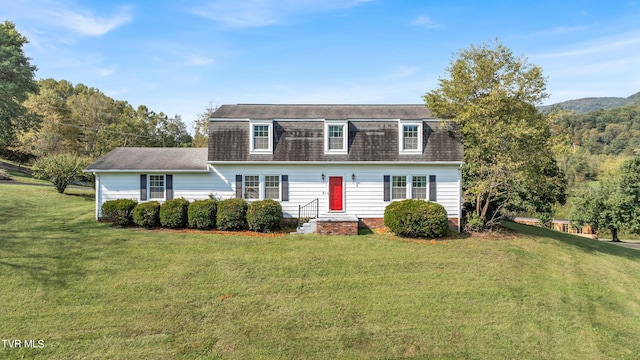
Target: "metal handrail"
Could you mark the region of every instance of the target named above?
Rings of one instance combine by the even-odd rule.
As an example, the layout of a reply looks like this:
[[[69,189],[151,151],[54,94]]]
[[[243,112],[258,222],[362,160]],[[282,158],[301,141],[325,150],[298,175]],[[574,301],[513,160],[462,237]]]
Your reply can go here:
[[[304,205],[299,205],[298,220],[298,227],[299,229],[302,225],[304,223],[311,219],[319,217],[319,198],[316,199]]]

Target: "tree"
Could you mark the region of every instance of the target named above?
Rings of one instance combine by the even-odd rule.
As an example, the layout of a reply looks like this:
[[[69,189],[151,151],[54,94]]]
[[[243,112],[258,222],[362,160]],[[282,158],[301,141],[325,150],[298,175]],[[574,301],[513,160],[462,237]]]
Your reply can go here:
[[[38,87],[34,79],[37,67],[30,64],[29,59],[23,52],[23,46],[28,43],[27,39],[16,30],[14,22],[5,21],[0,26],[0,146],[7,146],[14,141],[16,132],[20,130],[27,130],[38,125],[37,117],[31,116],[22,104],[27,98],[28,94],[38,92]]]
[[[193,145],[195,147],[208,147],[209,119],[211,114],[217,110],[218,106],[212,105],[214,103],[210,102],[203,113],[198,114],[198,118],[195,122],[194,130]]]
[[[47,180],[52,182],[59,193],[63,193],[72,180],[82,174],[82,169],[84,168],[85,162],[75,156],[68,154],[59,154],[41,158],[34,164],[33,171],[34,176],[41,179]]]
[[[449,124],[451,130],[462,135],[464,143],[463,190],[469,212],[469,216],[477,229],[485,229],[497,225],[507,211],[521,211],[543,213],[550,213],[557,202],[563,203],[565,199],[566,179],[554,161],[550,140],[551,115],[538,111],[537,107],[546,96],[546,82],[540,67],[528,64],[525,58],[516,58],[508,48],[496,41],[492,44],[484,44],[463,50],[453,59],[447,69],[448,78],[439,78],[439,88],[427,93],[424,97],[427,106],[435,117],[452,120]]]
[[[578,191],[573,200],[573,209],[570,217],[571,223],[580,226],[588,223],[594,230],[607,229],[611,232],[613,242],[620,241],[618,235],[621,230],[627,230],[634,233],[640,233],[640,157],[635,157],[624,162],[620,169],[620,175],[609,179],[603,180],[594,188],[584,188]]]

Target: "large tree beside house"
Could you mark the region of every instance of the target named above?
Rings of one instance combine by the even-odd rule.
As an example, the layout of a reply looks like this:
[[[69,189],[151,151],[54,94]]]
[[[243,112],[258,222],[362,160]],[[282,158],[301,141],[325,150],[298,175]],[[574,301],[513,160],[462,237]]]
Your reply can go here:
[[[30,59],[24,55],[23,46],[28,43],[27,38],[20,34],[13,23],[5,20],[0,26],[0,146],[10,145],[15,139],[16,133],[21,130],[27,130],[38,125],[37,117],[31,116],[23,104],[29,94],[38,92],[38,87],[34,78],[37,67],[30,64]]]
[[[426,105],[436,117],[451,120],[452,130],[461,133],[464,143],[463,191],[468,213],[468,223],[473,230],[485,229],[497,225],[507,211],[523,211],[531,213],[550,213],[557,202],[564,202],[566,183],[553,158],[550,140],[550,116],[536,109],[546,97],[546,81],[540,67],[529,64],[525,58],[515,57],[507,47],[496,41],[462,50],[451,62],[447,70],[447,76],[439,79],[439,87],[424,96]]]

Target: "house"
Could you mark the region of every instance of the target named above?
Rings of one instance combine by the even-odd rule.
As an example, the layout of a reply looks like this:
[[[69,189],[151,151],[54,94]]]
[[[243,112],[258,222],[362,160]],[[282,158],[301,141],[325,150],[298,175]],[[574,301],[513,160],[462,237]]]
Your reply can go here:
[[[159,200],[182,197],[188,200],[207,198],[211,195],[219,199],[238,197],[250,201],[269,198],[281,202],[285,218],[309,217],[355,218],[362,224],[372,227],[381,226],[385,207],[393,200],[416,198],[438,202],[446,208],[451,226],[459,230],[461,207],[461,168],[463,156],[462,142],[442,121],[432,117],[425,105],[279,105],[243,104],[221,106],[210,116],[209,149],[180,148],[117,148],[84,170],[96,174],[96,217],[100,218],[100,207],[104,201],[120,198],[129,198],[140,201]],[[316,214],[299,214],[311,206]]]
[[[556,231],[572,234],[595,239],[598,237],[597,233],[589,224],[585,224],[579,227],[573,226],[572,225],[569,220],[559,219],[552,219],[552,220],[548,227],[549,228]],[[537,218],[515,217],[513,219],[514,222],[532,226],[543,226]]]

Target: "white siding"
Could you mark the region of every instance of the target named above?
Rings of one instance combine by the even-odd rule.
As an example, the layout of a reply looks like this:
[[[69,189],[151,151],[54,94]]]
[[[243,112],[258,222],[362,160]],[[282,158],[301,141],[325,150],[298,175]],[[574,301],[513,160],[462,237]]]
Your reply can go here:
[[[318,197],[321,215],[328,213],[328,185],[330,176],[343,176],[344,213],[363,218],[379,218],[383,216],[384,209],[390,202],[384,200],[383,175],[425,176],[436,175],[436,201],[444,206],[450,218],[460,218],[460,171],[458,165],[363,165],[359,164],[285,165],[259,164],[261,165],[215,165],[210,173],[173,173],[174,198],[183,197],[188,200],[205,199],[211,195],[218,199],[225,199],[235,197],[235,175],[289,175],[289,201],[281,202],[286,217],[298,217],[298,205],[305,205]],[[99,173],[99,181],[96,185],[98,192],[96,199],[98,216],[103,201],[125,198],[140,201],[140,173]],[[324,172],[325,180],[321,180]],[[351,177],[355,174],[355,182]]]
[[[330,176],[342,176],[345,209],[346,214],[364,218],[379,218],[383,216],[384,209],[390,202],[384,200],[383,175],[408,175],[436,176],[437,202],[443,205],[447,211],[450,218],[458,218],[460,210],[460,192],[459,165],[349,165],[274,165],[262,164],[260,165],[215,165],[215,184],[226,184],[225,191],[216,191],[217,198],[229,198],[235,196],[235,175],[289,175],[289,202],[281,202],[286,217],[297,217],[298,206],[307,204],[318,197],[321,215],[328,213],[328,184]],[[323,183],[322,173],[326,175]],[[355,174],[355,182],[351,177]]]
[[[131,199],[140,202],[140,177],[141,173],[100,173],[96,182],[97,193],[96,200],[96,207],[97,217],[101,217],[101,207],[104,202],[117,199]],[[179,198],[183,197],[190,201],[198,199],[208,199],[210,194],[214,194],[213,184],[215,179],[210,173],[169,173],[173,175],[173,184],[174,198]],[[152,174],[167,175],[163,173],[147,173]]]

